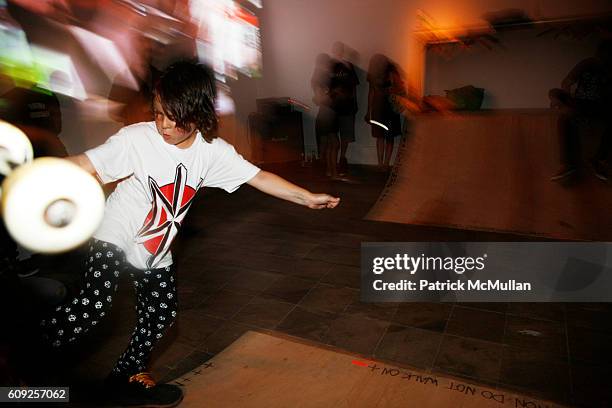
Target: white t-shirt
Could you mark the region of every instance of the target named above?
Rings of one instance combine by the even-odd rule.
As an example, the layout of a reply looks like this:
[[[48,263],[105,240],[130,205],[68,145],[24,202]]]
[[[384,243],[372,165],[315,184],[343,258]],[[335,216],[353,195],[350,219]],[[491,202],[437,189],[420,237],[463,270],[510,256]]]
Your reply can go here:
[[[199,187],[217,187],[232,192],[256,175],[260,169],[240,156],[231,145],[218,137],[209,144],[198,134],[193,144],[188,149],[182,149],[165,142],[158,133],[154,122],[144,122],[125,127],[101,145],[85,152],[95,168],[103,183],[124,179],[107,199],[104,218],[94,237],[116,245],[125,251],[128,262],[138,269],[161,268],[172,264],[172,257],[169,249]]]

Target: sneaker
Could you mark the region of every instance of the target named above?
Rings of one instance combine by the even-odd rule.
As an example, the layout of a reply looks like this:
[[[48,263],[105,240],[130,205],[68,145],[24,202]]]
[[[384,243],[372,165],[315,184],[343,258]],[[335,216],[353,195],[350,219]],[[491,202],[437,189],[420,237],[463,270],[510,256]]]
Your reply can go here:
[[[608,167],[606,162],[601,160],[593,159],[592,161],[591,159],[591,164],[596,177],[602,180],[603,181],[608,181]]]
[[[577,171],[577,166],[563,165],[560,170],[551,177],[551,181],[556,181],[561,180],[569,176]]]
[[[143,372],[130,376],[112,373],[105,381],[105,390],[110,401],[114,404],[125,407],[171,408],[179,404],[183,398],[183,392],[179,386],[170,384],[156,384],[149,373]]]

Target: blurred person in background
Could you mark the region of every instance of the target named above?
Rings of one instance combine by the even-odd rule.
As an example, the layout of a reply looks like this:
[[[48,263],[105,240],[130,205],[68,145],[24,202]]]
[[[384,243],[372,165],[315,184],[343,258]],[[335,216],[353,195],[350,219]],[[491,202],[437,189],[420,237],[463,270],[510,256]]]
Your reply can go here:
[[[326,53],[322,53],[317,56],[316,61],[315,69],[311,78],[311,87],[313,91],[313,102],[319,107],[315,122],[315,131],[319,156],[323,163],[325,168],[326,176],[336,179],[338,178],[337,165],[337,158],[339,146],[338,135],[339,128],[337,115],[333,107],[334,97],[332,94],[332,70],[334,62],[332,58]]]
[[[578,63],[568,74],[562,83],[561,89],[552,89],[549,93],[552,107],[557,108],[560,112],[558,119],[558,129],[561,152],[561,168],[550,178],[554,181],[562,180],[578,171],[581,165],[581,147],[580,138],[583,131],[600,127],[601,136],[599,146],[595,154],[590,161],[595,175],[603,181],[607,181],[609,177],[609,156],[612,144],[612,41],[608,40],[599,45],[595,56],[586,59]]]
[[[332,56],[334,59],[332,63],[330,86],[330,94],[333,98],[332,105],[333,109],[337,116],[340,144],[339,148],[338,169],[338,174],[343,175],[347,173],[348,165],[346,155],[349,144],[355,141],[355,116],[358,110],[356,91],[359,81],[352,63],[349,60],[350,50],[341,42],[335,42],[332,47]]]
[[[386,172],[389,168],[391,156],[393,152],[395,138],[401,134],[401,127],[400,116],[394,108],[391,98],[394,87],[394,80],[399,74],[397,66],[388,58],[381,54],[375,54],[370,60],[367,79],[369,84],[368,101],[368,107],[366,115],[364,119],[371,127],[372,136],[376,139],[377,160],[378,168]]]

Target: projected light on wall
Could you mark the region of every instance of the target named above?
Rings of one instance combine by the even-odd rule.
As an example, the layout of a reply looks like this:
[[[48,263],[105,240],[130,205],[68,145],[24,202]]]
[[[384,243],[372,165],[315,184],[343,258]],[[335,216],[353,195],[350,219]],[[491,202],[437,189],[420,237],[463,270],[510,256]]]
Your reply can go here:
[[[77,73],[73,60],[69,55],[46,48],[28,44],[25,41],[20,49],[21,54],[18,58],[13,55],[4,52],[0,53],[0,74],[6,75],[11,78],[15,85],[26,88],[36,85],[40,88],[70,96],[82,100],[86,99],[86,93],[82,82]]]
[[[33,57],[37,64],[37,66],[41,68],[45,75],[38,83],[38,85],[54,92],[63,94],[81,100],[85,100],[87,95],[80,77],[79,77],[71,56],[66,54],[42,47],[32,46],[31,48]]]
[[[255,13],[257,9],[262,7],[261,1],[252,0],[248,1],[218,0],[190,0],[190,11],[192,18],[198,27],[197,42],[198,59],[211,65],[222,81],[226,76],[234,78],[240,73],[252,77],[260,77],[262,68],[261,59],[261,44],[259,19]]]

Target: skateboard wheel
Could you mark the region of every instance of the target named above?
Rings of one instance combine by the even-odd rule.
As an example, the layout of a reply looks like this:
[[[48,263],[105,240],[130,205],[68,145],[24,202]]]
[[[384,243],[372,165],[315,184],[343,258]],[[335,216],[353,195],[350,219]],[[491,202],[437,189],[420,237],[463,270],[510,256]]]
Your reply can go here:
[[[14,167],[32,161],[33,155],[33,149],[31,143],[26,135],[21,130],[7,122],[0,120],[0,174],[7,175],[11,172]]]
[[[4,181],[1,208],[7,230],[18,243],[31,251],[47,253],[56,253],[70,250],[85,242],[96,230],[102,219],[105,201],[103,192],[95,178],[71,162],[57,158],[46,157],[36,159],[31,163],[23,165],[13,171]]]

